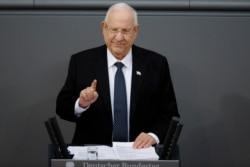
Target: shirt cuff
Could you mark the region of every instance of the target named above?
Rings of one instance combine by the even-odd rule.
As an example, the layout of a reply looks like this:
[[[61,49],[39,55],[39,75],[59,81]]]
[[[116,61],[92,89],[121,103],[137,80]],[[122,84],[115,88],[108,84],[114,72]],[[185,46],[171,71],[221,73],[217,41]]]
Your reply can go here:
[[[160,142],[159,138],[153,133],[149,132],[148,134],[154,138],[156,142],[156,144],[159,144]]]
[[[85,108],[80,107],[79,104],[79,98],[78,98],[75,103],[75,112],[74,112],[77,117],[79,118],[83,112],[87,110],[89,107],[89,106]]]

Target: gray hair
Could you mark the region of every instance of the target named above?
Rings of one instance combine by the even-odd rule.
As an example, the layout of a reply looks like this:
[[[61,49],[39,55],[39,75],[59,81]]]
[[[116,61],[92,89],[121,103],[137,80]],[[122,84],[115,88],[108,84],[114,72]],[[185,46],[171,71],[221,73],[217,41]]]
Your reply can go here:
[[[131,10],[132,13],[133,11],[134,19],[134,24],[137,25],[138,25],[138,20],[137,13],[135,9],[129,5],[125,3],[115,3],[117,4],[112,4],[114,5],[110,6],[106,14],[105,18],[105,22],[109,21],[108,20],[108,17],[110,13],[111,10],[116,9],[126,9]]]

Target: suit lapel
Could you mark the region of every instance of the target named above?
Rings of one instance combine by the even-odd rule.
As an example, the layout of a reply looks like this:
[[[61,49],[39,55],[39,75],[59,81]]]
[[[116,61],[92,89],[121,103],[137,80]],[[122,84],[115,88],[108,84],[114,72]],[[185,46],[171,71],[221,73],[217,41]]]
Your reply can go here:
[[[140,50],[140,49],[135,46],[133,46],[132,52],[133,60],[132,77],[131,94],[130,111],[130,116],[132,117],[135,110],[138,98],[138,96],[140,92],[141,85],[143,81],[144,77],[146,73],[146,69],[147,65],[148,62],[146,61],[145,56]]]
[[[107,60],[107,56],[106,49],[105,45],[99,49],[95,56],[95,60],[93,66],[94,70],[96,74],[97,84],[97,89],[99,96],[98,98],[102,98],[101,99],[104,103],[108,112],[109,111],[113,110],[111,108],[110,91],[108,73]],[[109,112],[109,113],[112,118],[112,112]]]

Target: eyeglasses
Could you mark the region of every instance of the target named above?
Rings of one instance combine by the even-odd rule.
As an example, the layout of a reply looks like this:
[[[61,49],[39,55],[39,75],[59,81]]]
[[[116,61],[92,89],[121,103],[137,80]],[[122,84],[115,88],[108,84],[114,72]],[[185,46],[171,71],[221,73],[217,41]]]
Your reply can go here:
[[[125,36],[129,36],[130,35],[134,32],[135,28],[129,29],[125,29],[119,30],[116,28],[110,28],[107,24],[106,22],[106,30],[110,33],[114,35],[117,35],[120,31],[121,34]]]

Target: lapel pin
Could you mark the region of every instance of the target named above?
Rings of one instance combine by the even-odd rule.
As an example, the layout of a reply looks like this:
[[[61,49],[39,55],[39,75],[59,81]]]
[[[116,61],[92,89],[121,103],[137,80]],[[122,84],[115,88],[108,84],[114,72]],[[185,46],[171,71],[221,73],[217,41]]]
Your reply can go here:
[[[136,75],[137,75],[141,76],[141,72],[140,71],[136,71]]]

